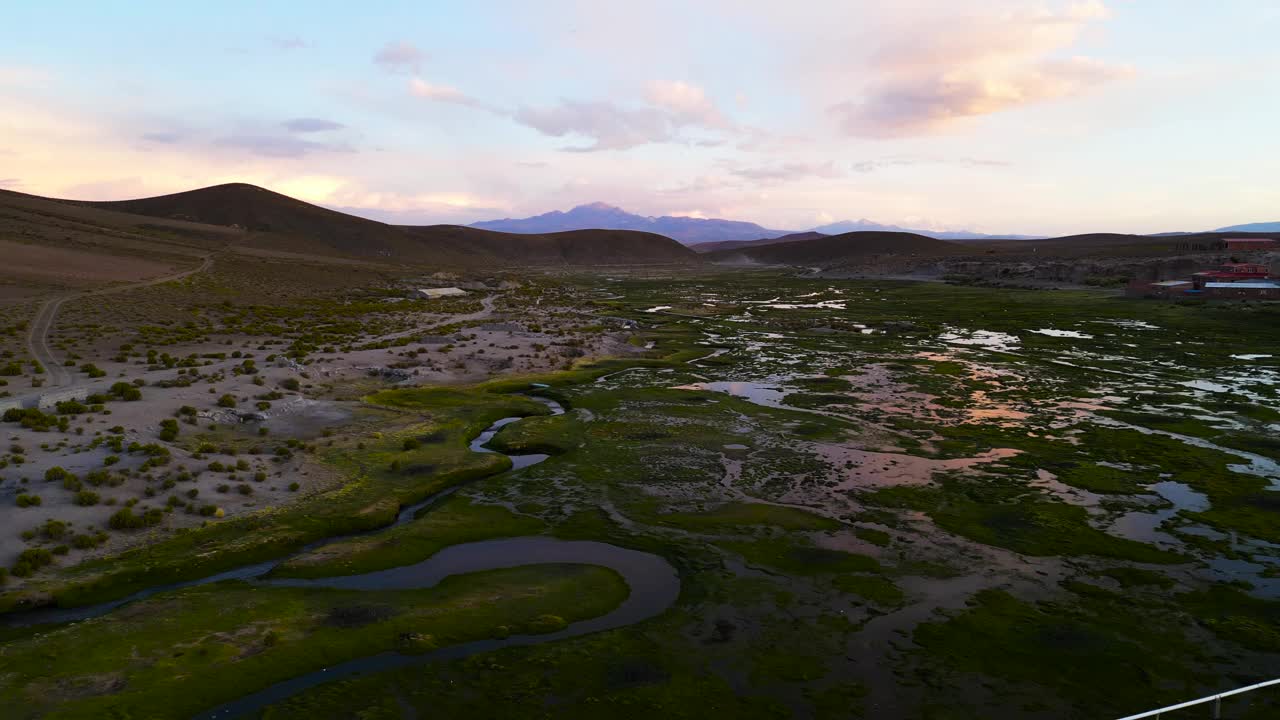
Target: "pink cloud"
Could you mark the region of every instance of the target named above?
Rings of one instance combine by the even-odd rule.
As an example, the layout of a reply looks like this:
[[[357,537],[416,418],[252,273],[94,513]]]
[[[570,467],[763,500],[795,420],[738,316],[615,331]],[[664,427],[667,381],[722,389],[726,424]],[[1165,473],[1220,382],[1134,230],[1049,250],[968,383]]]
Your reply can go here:
[[[469,95],[451,86],[432,84],[420,78],[413,78],[410,82],[410,93],[417,97],[433,101],[461,105],[475,108],[502,115],[509,114],[505,110],[480,99]]]
[[[890,33],[895,40],[879,48],[870,58],[871,70],[877,78],[863,96],[828,107],[846,135],[880,138],[926,135],[944,130],[956,121],[1001,112],[1026,105],[1079,95],[1132,73],[1132,69],[1085,57],[1059,58],[1055,55],[1075,44],[1088,25],[1109,18],[1108,8],[1098,0],[1083,0],[1056,12],[1043,8],[1004,13],[994,17],[980,16],[949,18],[919,25],[913,33]]]
[[[720,129],[731,129],[733,125],[708,97],[702,88],[685,82],[677,81],[654,81],[649,84],[646,93],[646,99],[649,104],[666,110],[670,115],[672,122],[679,125],[692,125]]]

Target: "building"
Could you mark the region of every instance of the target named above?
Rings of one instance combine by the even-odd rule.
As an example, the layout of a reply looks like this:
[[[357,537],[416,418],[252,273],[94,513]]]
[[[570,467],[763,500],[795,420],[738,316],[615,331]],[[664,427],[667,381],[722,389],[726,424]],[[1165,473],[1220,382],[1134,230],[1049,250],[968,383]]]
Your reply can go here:
[[[1277,249],[1280,245],[1275,239],[1265,238],[1224,238],[1223,240],[1226,250],[1231,251],[1261,251]]]
[[[1209,282],[1204,284],[1199,296],[1211,299],[1239,299],[1280,300],[1280,280],[1260,280],[1258,281],[1226,282]]]
[[[463,296],[468,295],[467,291],[461,289],[456,287],[448,287],[446,288],[430,288],[418,289],[414,291],[414,297],[418,299],[436,299],[444,297]]]
[[[1201,289],[1208,283],[1253,282],[1267,279],[1270,274],[1269,267],[1265,265],[1252,263],[1231,263],[1220,266],[1217,270],[1199,272],[1194,274],[1192,279],[1197,289]]]
[[[1194,273],[1190,280],[1174,280],[1151,282],[1136,279],[1131,281],[1126,289],[1126,297],[1173,299],[1179,298],[1280,300],[1280,278],[1273,278],[1267,265],[1255,263],[1229,263],[1212,270]]]

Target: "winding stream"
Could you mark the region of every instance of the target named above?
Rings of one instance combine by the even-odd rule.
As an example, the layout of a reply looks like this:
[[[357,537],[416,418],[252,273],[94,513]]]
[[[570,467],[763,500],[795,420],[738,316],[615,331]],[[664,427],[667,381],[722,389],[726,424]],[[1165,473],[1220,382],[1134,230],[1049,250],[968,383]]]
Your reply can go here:
[[[626,626],[660,614],[676,602],[681,586],[677,572],[665,559],[652,554],[592,541],[565,541],[540,535],[474,542],[447,547],[430,558],[415,564],[360,575],[310,579],[275,579],[267,576],[279,564],[324,545],[359,536],[376,534],[412,521],[420,512],[459,489],[457,485],[434,494],[420,502],[402,508],[393,524],[371,531],[332,537],[311,543],[287,556],[238,568],[195,580],[151,587],[116,600],[78,608],[42,608],[0,617],[0,625],[23,626],[73,622],[101,616],[119,607],[166,591],[230,580],[240,580],[263,586],[332,588],[350,590],[396,590],[429,588],[454,575],[528,565],[574,563],[602,566],[616,571],[628,585],[630,594],[617,608],[603,615],[572,623],[557,632],[537,635],[516,635],[449,646],[428,653],[408,655],[390,651],[349,661],[287,680],[195,716],[202,719],[241,717],[310,688],[335,680],[408,666],[450,660],[507,647],[534,645]],[[468,445],[473,452],[497,452],[485,446],[502,427],[523,418],[510,416],[492,424]],[[514,472],[546,460],[547,454],[508,455]],[[528,396],[547,405],[555,416],[566,412],[560,404],[549,398]]]

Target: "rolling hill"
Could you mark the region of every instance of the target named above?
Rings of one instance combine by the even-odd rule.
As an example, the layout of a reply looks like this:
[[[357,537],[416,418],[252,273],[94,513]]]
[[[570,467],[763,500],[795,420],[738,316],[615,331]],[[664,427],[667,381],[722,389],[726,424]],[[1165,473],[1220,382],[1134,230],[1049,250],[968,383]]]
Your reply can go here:
[[[839,235],[819,237],[800,241],[751,246],[745,248],[715,251],[707,255],[714,262],[731,264],[740,263],[807,265],[825,265],[878,256],[939,256],[965,254],[971,251],[963,245],[909,233],[887,232],[853,232]]]
[[[622,230],[583,230],[575,232],[527,235],[456,226],[397,226],[369,220],[313,205],[260,187],[240,183],[221,185],[151,198],[109,202],[57,201],[65,204],[139,218],[146,217],[235,231],[241,235],[238,246],[245,249],[419,264],[454,265],[533,263],[565,264],[698,263],[697,255],[670,238],[651,233]]]
[[[432,247],[413,240],[396,227],[330,210],[252,185],[236,183],[209,187],[168,195],[131,200],[104,202],[75,202],[80,205],[152,217],[195,222],[244,230],[246,234],[244,245],[261,249],[367,258],[391,258],[409,261],[434,260],[448,264],[463,262],[466,255],[446,246]]]
[[[24,296],[54,289],[88,288],[116,282],[131,282],[196,266],[203,256],[240,239],[244,234],[237,230],[181,221],[163,220],[71,204],[27,194],[0,190],[0,287],[0,296]]]
[[[707,253],[724,250],[730,250],[815,239],[828,236],[819,232],[803,232],[790,234],[772,238],[763,238],[747,241],[723,241],[698,243],[689,245],[690,249],[700,253]]]
[[[694,252],[672,239],[658,234],[637,231],[589,229],[539,234],[521,234],[497,232],[470,227],[451,225],[401,227],[410,237],[429,243],[447,246],[459,252],[471,253],[473,257],[499,261],[517,259],[522,263],[547,264],[596,265],[695,263],[701,260]]]
[[[974,251],[989,251],[1004,254],[1017,254],[1059,257],[1106,256],[1165,256],[1190,252],[1192,247],[1232,237],[1280,238],[1280,233],[1216,232],[1143,235],[1112,233],[1093,233],[1029,240],[995,240],[965,243]]]

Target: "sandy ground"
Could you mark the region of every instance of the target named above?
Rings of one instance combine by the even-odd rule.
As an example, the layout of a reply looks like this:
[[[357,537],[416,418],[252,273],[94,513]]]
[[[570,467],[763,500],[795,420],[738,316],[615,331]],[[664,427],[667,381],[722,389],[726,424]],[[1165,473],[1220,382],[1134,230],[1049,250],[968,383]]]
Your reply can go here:
[[[134,257],[57,247],[43,246],[0,240],[0,257],[4,258],[4,276],[21,280],[52,280],[71,285],[82,285],[113,281],[133,281],[173,272],[175,267],[167,263],[150,261]]]
[[[87,413],[72,418],[71,433],[31,431],[11,422],[0,425],[0,458],[9,458],[9,466],[0,470],[0,565],[11,566],[16,556],[34,542],[49,547],[66,541],[25,540],[20,536],[52,519],[69,522],[72,532],[97,532],[126,501],[137,499],[138,507],[163,507],[171,494],[195,505],[216,504],[230,518],[288,502],[342,480],[298,452],[288,463],[275,462],[270,452],[290,438],[314,441],[329,432],[340,434],[358,414],[359,400],[334,401],[334,396],[352,398],[375,387],[473,383],[501,374],[558,369],[581,357],[633,354],[641,350],[627,343],[628,332],[597,333],[566,343],[567,337],[526,331],[525,325],[489,316],[492,303],[486,303],[485,310],[465,316],[439,316],[419,326],[420,341],[404,347],[310,355],[306,365],[265,358],[284,346],[262,349],[263,337],[159,348],[177,357],[239,351],[253,356],[264,385],[254,384],[252,375],[235,375],[231,372],[244,358],[212,360],[198,368],[202,377],[188,387],[160,388],[157,383],[182,377],[176,369],[149,370],[142,361],[116,362],[110,359],[121,338],[104,336],[79,362],[91,361],[107,373],[96,381],[69,367],[70,387],[103,393],[114,382],[144,380],[142,401],[108,403],[109,415]],[[124,428],[125,442],[159,443],[170,448],[173,458],[168,466],[150,471],[156,477],[183,467],[197,476],[167,489],[153,481],[154,497],[144,497],[148,484],[137,472],[118,487],[90,487],[104,502],[87,508],[75,505],[73,492],[44,478],[46,470],[57,465],[79,476],[102,467],[109,449],[87,447],[94,437],[117,425]],[[72,549],[65,563],[163,538],[177,528],[198,525],[211,519],[179,510],[168,514],[161,527],[140,531],[112,531],[105,547],[87,551]],[[262,454],[192,456],[196,436],[226,437],[228,433],[260,442]],[[199,411],[198,427],[179,422],[180,436],[175,444],[159,441],[160,423],[185,405]],[[433,327],[463,318],[491,320],[487,324],[447,335],[432,335]],[[267,419],[242,422],[216,401],[226,393],[238,399],[237,413],[263,413]],[[241,458],[251,467],[231,475],[206,469],[213,460],[232,466]],[[32,402],[44,389],[32,390],[22,378],[7,389]],[[116,452],[121,459],[111,470],[139,468],[145,458]],[[37,493],[44,503],[37,507],[18,508],[16,495]],[[284,394],[263,412],[256,407],[257,397],[273,390]],[[300,382],[298,393],[281,389],[288,378]],[[21,448],[24,464],[13,464],[12,445]],[[252,495],[240,495],[235,488],[242,482],[253,487]],[[251,480],[258,471],[269,474],[265,482]],[[257,435],[259,426],[269,429],[265,438]],[[287,488],[295,481],[301,486],[296,493]],[[193,500],[185,494],[193,488],[199,492]],[[218,492],[219,485],[230,485],[230,492]]]

